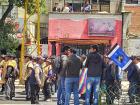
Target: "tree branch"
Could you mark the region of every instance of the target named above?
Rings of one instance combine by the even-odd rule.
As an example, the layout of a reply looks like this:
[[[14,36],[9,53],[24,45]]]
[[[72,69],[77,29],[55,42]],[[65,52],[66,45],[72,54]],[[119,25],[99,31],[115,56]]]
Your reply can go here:
[[[0,20],[0,24],[3,25],[5,21],[5,20],[8,15],[12,10],[14,6],[13,0],[8,0],[9,4],[7,9]]]

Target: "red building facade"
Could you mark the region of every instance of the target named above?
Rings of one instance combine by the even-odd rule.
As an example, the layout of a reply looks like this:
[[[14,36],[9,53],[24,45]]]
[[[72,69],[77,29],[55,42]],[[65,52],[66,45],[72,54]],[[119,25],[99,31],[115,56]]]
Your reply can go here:
[[[86,45],[87,46],[95,44],[109,45],[111,46],[117,43],[121,45],[122,43],[122,15],[104,14],[50,14],[49,17],[49,25],[48,44],[48,54],[49,56],[54,55],[59,55],[61,51],[61,49],[63,45],[82,46]],[[82,50],[81,48],[80,52]]]

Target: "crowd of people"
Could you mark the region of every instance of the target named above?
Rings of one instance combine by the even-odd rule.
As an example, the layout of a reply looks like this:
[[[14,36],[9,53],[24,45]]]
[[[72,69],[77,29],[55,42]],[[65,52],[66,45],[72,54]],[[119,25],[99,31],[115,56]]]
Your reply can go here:
[[[45,56],[45,57],[40,56],[34,57],[30,55],[25,55],[25,62],[23,72],[23,79],[25,84],[26,100],[30,100],[32,104],[39,104],[39,93],[41,88],[44,95],[44,101],[50,101],[52,94],[57,93],[57,105],[70,105],[71,94],[75,95],[74,96],[74,105],[79,105],[79,99],[81,98],[85,101],[85,105],[99,105],[100,99],[100,89],[105,90],[106,96],[106,102],[108,105],[112,105],[115,99],[115,98],[120,99],[121,91],[121,82],[123,78],[123,72],[121,68],[114,64],[114,63],[111,59],[104,55],[99,54],[97,45],[91,45],[89,51],[89,55],[84,55],[78,56],[73,48],[66,46],[62,49],[62,53],[58,56],[54,57],[49,57]],[[11,100],[15,95],[15,86],[14,81],[18,78],[19,74],[18,64],[16,60],[14,55],[0,55],[0,79],[5,82],[2,83],[2,88],[1,92],[4,92],[7,100]],[[131,103],[135,103],[135,97],[139,102],[140,90],[139,86],[140,76],[140,58],[135,56],[131,57],[133,61],[129,67],[124,72],[127,72],[128,76],[128,80],[130,83],[130,87],[128,93]],[[86,67],[87,69],[86,84],[85,88],[87,92],[80,94],[79,91],[79,82],[80,74]]]

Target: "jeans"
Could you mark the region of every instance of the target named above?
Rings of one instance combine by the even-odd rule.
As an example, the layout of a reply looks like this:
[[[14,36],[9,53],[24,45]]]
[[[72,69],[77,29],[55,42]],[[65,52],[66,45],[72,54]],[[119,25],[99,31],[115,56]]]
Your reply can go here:
[[[95,105],[98,105],[99,97],[100,81],[100,77],[89,77],[87,78],[86,89],[86,96],[85,105],[90,105],[90,98],[91,90],[94,89],[93,92],[94,90],[93,94],[94,98],[93,104]],[[92,87],[93,87],[93,88],[92,89]]]
[[[40,86],[39,88],[38,84],[30,84],[31,92],[31,104],[39,104],[39,96]]]
[[[78,92],[79,86],[79,78],[66,78],[65,81],[65,86],[66,90],[65,88],[66,93],[65,98],[65,105],[69,105],[71,95],[71,91],[73,91],[74,95],[74,105],[79,105],[79,90]]]
[[[57,98],[57,105],[64,105],[65,101],[65,77],[60,77],[58,80],[58,85]]]

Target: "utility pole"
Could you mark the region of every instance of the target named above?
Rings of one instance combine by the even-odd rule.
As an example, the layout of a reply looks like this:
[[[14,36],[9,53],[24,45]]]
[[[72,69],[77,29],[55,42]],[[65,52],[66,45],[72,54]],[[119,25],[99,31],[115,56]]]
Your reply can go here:
[[[36,4],[37,10],[36,8],[37,16],[37,54],[40,55],[41,55],[40,46],[40,0],[36,0]]]
[[[23,78],[23,68],[24,62],[25,48],[25,34],[28,34],[26,33],[27,31],[27,12],[28,0],[25,0],[24,9],[25,7],[24,18],[24,25],[22,37],[21,51],[21,53],[20,62],[21,60],[20,65],[20,78],[19,76],[20,82]]]
[[[33,43],[37,45],[36,46],[35,50],[34,48],[30,55],[32,55],[33,52],[36,51],[36,48],[37,48],[37,55],[41,55],[40,46],[40,0],[36,0],[35,4],[36,6],[36,8],[35,13],[30,13],[32,14],[30,15],[27,13],[28,9],[28,0],[25,0],[24,9],[25,9],[24,16],[24,26],[22,38],[21,50],[20,65],[20,78],[19,76],[20,81],[20,83],[23,79],[25,71],[24,72],[24,67],[25,61],[24,63],[24,58],[26,51],[25,52],[26,47],[27,47],[25,43],[26,43],[26,40],[28,35],[33,37],[34,36],[35,43]],[[36,36],[37,34],[37,39],[35,39],[35,35],[33,35],[32,31],[31,30],[28,26],[28,21],[29,23],[28,19],[29,20],[31,16],[32,15],[35,14],[36,14],[37,18],[37,29],[36,29],[37,31]]]

